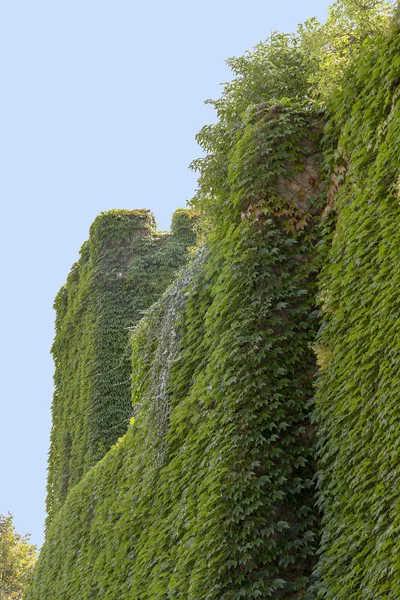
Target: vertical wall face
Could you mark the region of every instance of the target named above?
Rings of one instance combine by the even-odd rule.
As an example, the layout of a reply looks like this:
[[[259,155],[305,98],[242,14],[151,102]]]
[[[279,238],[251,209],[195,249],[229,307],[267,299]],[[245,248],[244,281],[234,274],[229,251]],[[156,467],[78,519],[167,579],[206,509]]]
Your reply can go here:
[[[98,461],[127,429],[132,412],[131,398],[130,329],[142,316],[144,311],[160,296],[187,258],[187,248],[195,243],[191,215],[186,211],[178,211],[174,216],[172,233],[156,233],[153,215],[148,210],[134,211],[110,211],[99,216],[91,227],[89,241],[83,245],[80,259],[73,267],[66,284],[60,291],[55,301],[56,317],[56,335],[52,351],[55,363],[55,391],[52,409],[53,419],[49,460],[48,494],[47,505],[49,522],[62,505],[69,489],[77,483],[86,471]]]
[[[332,207],[336,222],[330,251],[326,259],[321,282],[321,301],[323,312],[323,325],[318,346],[320,370],[317,398],[321,499],[323,513],[321,558],[317,572],[316,597],[321,600],[358,600],[400,597],[400,510],[399,495],[400,473],[400,301],[400,209],[399,186],[400,160],[400,36],[398,29],[384,39],[375,40],[366,48],[331,107],[328,143],[332,164]]]

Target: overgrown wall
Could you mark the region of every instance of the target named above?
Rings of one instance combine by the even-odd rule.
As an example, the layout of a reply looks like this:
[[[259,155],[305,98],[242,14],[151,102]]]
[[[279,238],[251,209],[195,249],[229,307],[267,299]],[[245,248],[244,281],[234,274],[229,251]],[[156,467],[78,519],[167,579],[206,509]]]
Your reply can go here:
[[[342,92],[336,94],[329,108],[330,122],[326,140],[327,154],[332,174],[331,212],[326,221],[334,220],[334,232],[327,236],[328,251],[322,276],[320,297],[323,314],[323,325],[317,347],[320,369],[316,411],[319,433],[320,504],[323,512],[321,560],[318,567],[315,589],[317,599],[354,600],[396,599],[400,597],[400,505],[399,496],[400,474],[400,300],[400,204],[399,187],[400,165],[400,34],[397,26],[387,38],[371,40],[347,77]]]
[[[132,387],[133,417],[127,433],[72,487],[50,526],[27,600],[123,599],[128,600],[221,600],[260,598],[316,600],[395,600],[400,597],[399,408],[400,317],[399,313],[400,265],[400,40],[398,18],[386,35],[365,41],[361,56],[326,107],[324,142],[320,146],[322,116],[296,98],[252,106],[228,129],[221,148],[206,156],[199,202],[210,228],[205,247],[136,328],[133,337]],[[68,349],[58,360],[79,375],[74,384],[85,385],[86,370],[75,369],[75,355],[88,365],[80,330],[70,329]],[[94,321],[83,289],[74,283],[84,330],[94,332]],[[226,121],[214,128],[204,130],[202,136],[211,149]],[[90,273],[84,248],[80,278]],[[320,147],[325,147],[325,164],[321,166]],[[313,351],[317,353],[318,375]]]
[[[131,358],[129,330],[143,316],[143,312],[158,298],[175,277],[178,270],[187,260],[187,247],[195,245],[194,221],[190,212],[179,209],[173,216],[171,233],[156,232],[154,218],[149,210],[128,211],[114,210],[100,215],[91,226],[89,240],[82,247],[79,260],[72,268],[66,283],[61,289],[55,300],[56,318],[56,334],[52,351],[55,363],[55,389],[52,411],[53,422],[50,447],[47,506],[49,523],[64,501],[69,491],[127,430],[132,413],[131,396]]]
[[[125,599],[140,600],[173,599],[304,598],[314,560],[317,538],[310,425],[308,416],[315,362],[311,346],[318,325],[313,317],[316,273],[315,248],[318,242],[318,217],[322,209],[318,148],[321,130],[318,118],[296,106],[262,105],[253,108],[230,156],[230,193],[218,203],[218,214],[206,244],[180,279],[172,286],[136,329],[133,339],[133,421],[126,435],[98,462],[72,490],[50,526],[27,600]]]

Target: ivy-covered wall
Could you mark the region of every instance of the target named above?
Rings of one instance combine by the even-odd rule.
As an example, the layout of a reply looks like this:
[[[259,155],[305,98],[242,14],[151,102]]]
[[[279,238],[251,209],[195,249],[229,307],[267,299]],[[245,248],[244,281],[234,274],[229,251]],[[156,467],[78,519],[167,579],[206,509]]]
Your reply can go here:
[[[318,325],[312,316],[315,293],[315,249],[318,242],[318,217],[322,208],[318,147],[321,130],[319,119],[297,105],[258,105],[250,114],[230,157],[230,192],[219,205],[219,213],[204,249],[200,250],[188,269],[139,324],[133,336],[133,420],[127,434],[98,462],[68,494],[64,505],[52,521],[27,598],[31,600],[70,600],[96,598],[144,600],[170,599],[303,598],[314,561],[317,538],[310,425],[308,416],[315,362],[311,346]]]
[[[187,248],[195,244],[193,213],[181,209],[173,215],[171,233],[156,231],[154,218],[150,211],[144,210],[129,211],[113,210],[102,214],[91,225],[89,240],[82,247],[79,260],[72,268],[66,283],[61,289],[55,300],[56,318],[56,334],[52,351],[55,364],[55,389],[52,411],[53,422],[50,447],[47,506],[49,523],[62,505],[70,488],[78,482],[86,471],[98,461],[127,430],[132,413],[131,396],[131,357],[129,331],[172,281],[188,258]]]
[[[359,41],[361,53],[334,94],[325,94],[323,111],[295,81],[298,45],[281,39],[266,50],[273,89],[268,100],[245,107],[247,85],[252,88],[252,102],[259,92],[252,68],[262,69],[263,52],[239,62],[244,71],[225,92],[217,125],[205,128],[199,137],[209,154],[200,160],[200,185],[195,204],[201,212],[206,241],[174,283],[118,347],[119,357],[126,361],[126,382],[119,374],[107,398],[118,398],[119,385],[131,386],[132,406],[127,400],[123,431],[111,437],[107,402],[90,405],[84,416],[74,407],[81,430],[55,425],[52,436],[63,452],[54,455],[54,464],[65,465],[82,442],[93,462],[79,465],[79,474],[53,516],[26,600],[122,599],[127,600],[227,600],[265,598],[297,600],[395,600],[400,597],[399,411],[400,167],[400,21],[397,15],[391,26]],[[148,290],[160,263],[135,250],[134,270],[150,274],[150,279],[138,277],[135,291],[123,288],[129,254],[110,245],[106,226],[103,239],[105,275],[96,280],[96,253],[84,245],[78,274],[71,273],[66,292],[59,295],[55,350],[57,391],[71,379],[71,390],[89,389],[93,381],[93,347],[108,351],[121,332],[121,323],[110,334],[110,345],[97,341],[98,323],[90,293],[98,288],[99,298],[134,303]],[[175,250],[189,218],[181,213],[169,242]],[[150,237],[160,250],[159,261],[166,257],[167,241]],[[275,52],[279,58],[279,79],[273,79]],[[286,72],[283,64],[294,51],[296,60]],[[134,244],[149,240],[136,234],[127,238]],[[56,349],[65,334],[65,347]],[[76,317],[82,326],[72,327]]]
[[[322,275],[320,296],[323,324],[317,347],[320,370],[317,393],[316,414],[318,425],[320,503],[323,513],[321,558],[316,575],[316,595],[317,599],[354,600],[396,599],[400,597],[400,328],[400,197],[399,193],[400,159],[400,33],[397,25],[387,37],[371,40],[348,75],[342,91],[336,94],[329,106],[330,122],[325,142],[332,178],[329,219],[334,221],[333,235],[328,233],[326,243],[328,250]]]

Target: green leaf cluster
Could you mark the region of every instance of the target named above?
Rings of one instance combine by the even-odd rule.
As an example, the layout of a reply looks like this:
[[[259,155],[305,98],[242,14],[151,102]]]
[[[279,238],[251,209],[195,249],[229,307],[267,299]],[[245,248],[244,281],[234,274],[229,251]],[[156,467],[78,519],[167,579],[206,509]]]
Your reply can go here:
[[[298,36],[301,44],[312,66],[308,80],[312,96],[317,103],[325,105],[332,93],[338,90],[344,82],[343,77],[357,56],[364,42],[387,30],[390,26],[390,20],[392,9],[391,2],[386,0],[336,0],[328,9],[328,18],[324,23],[320,23],[314,17],[298,27]]]
[[[274,32],[266,42],[258,44],[251,52],[247,52],[244,56],[231,58],[227,62],[233,73],[233,79],[224,85],[221,97],[217,100],[207,100],[206,103],[214,107],[217,117],[217,122],[203,127],[196,137],[198,143],[205,153],[203,157],[192,162],[191,168],[199,173],[198,188],[191,204],[203,217],[206,224],[217,218],[214,213],[221,204],[221,195],[229,195],[231,188],[229,178],[229,156],[235,144],[236,136],[240,136],[247,120],[247,112],[257,105],[267,102],[275,103],[284,98],[302,101],[307,97],[309,89],[308,78],[311,74],[308,58],[296,35]]]
[[[114,210],[101,214],[91,226],[89,241],[82,246],[79,261],[73,266],[66,282],[55,299],[56,319],[56,334],[52,350],[55,364],[55,389],[52,410],[53,420],[49,458],[48,493],[47,500],[48,524],[62,505],[70,488],[92,467],[127,430],[132,413],[131,398],[131,355],[129,339],[130,328],[136,324],[147,308],[159,298],[188,257],[187,249],[195,244],[193,213],[180,209],[173,215],[171,233],[156,232],[153,214],[146,210]]]

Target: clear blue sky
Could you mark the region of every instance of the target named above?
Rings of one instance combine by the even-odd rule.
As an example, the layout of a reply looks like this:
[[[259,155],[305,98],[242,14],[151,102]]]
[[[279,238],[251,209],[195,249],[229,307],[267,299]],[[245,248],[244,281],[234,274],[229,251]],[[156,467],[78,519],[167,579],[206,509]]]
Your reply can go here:
[[[5,0],[0,3],[0,72],[1,80],[0,113],[1,283],[1,309],[0,513],[12,512],[19,533],[31,532],[34,543],[42,544],[53,366],[49,352],[53,336],[53,297],[62,285],[95,216],[102,211],[113,208],[152,208],[161,229],[169,228],[170,214],[194,195],[195,175],[187,169],[189,162],[200,154],[194,139],[196,132],[213,118],[212,108],[203,104],[204,99],[219,97],[220,83],[231,78],[224,59],[243,53],[268,36],[272,30],[294,31],[297,24],[312,16],[325,19],[328,0],[248,0],[156,1],[144,3],[133,0]]]

